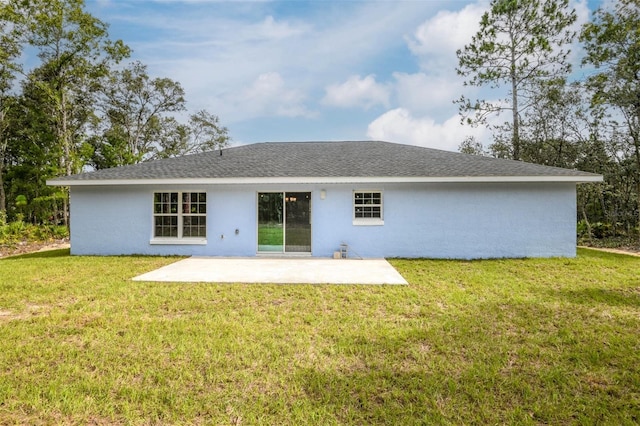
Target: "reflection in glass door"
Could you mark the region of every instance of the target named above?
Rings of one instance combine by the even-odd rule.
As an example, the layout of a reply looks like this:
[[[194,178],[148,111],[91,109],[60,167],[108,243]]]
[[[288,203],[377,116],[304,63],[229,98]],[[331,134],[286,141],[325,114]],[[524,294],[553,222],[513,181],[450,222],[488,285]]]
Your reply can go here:
[[[287,192],[285,195],[285,252],[311,252],[311,233],[310,210],[310,192]]]
[[[310,200],[311,192],[291,192],[281,193],[265,192],[258,194],[258,252],[286,253],[311,253],[311,222],[310,218],[311,206]]]
[[[283,252],[284,248],[284,236],[283,193],[258,193],[258,252]]]

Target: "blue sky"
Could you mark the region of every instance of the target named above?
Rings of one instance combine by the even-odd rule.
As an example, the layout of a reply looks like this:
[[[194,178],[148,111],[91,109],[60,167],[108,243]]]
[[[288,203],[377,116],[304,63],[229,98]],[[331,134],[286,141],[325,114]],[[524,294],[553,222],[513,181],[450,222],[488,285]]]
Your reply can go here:
[[[343,140],[377,139],[456,151],[463,138],[472,135],[485,143],[491,139],[487,129],[460,125],[456,106],[451,102],[462,95],[477,96],[478,90],[465,88],[456,73],[456,49],[463,47],[477,30],[480,17],[489,4],[487,0],[469,1],[414,0],[410,1],[255,1],[251,2],[190,0],[87,0],[87,11],[110,25],[111,39],[121,39],[133,49],[132,59],[147,64],[152,77],[166,77],[179,81],[186,90],[189,113],[205,109],[217,115],[228,128],[234,144],[268,141]],[[590,11],[586,0],[571,0],[582,23],[588,18]],[[490,97],[497,93],[481,94]]]

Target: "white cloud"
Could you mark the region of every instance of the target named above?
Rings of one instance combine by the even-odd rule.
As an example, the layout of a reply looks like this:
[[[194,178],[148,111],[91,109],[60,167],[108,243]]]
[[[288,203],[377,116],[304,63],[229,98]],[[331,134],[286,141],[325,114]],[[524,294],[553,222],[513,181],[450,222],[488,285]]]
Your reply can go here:
[[[287,87],[284,80],[280,74],[276,72],[262,73],[247,87],[237,92],[228,92],[214,102],[218,107],[215,111],[221,111],[219,115],[233,119],[245,119],[269,116],[302,117],[309,117],[314,115],[304,106],[305,96],[301,91]]]
[[[390,111],[378,118],[369,125],[369,133],[386,134],[409,143],[455,150],[464,137],[481,130],[461,127],[458,122],[457,109],[453,102],[464,93],[475,92],[475,88],[464,88],[463,79],[457,75],[456,69],[457,63],[456,50],[462,48],[471,41],[472,36],[477,32],[482,14],[488,9],[488,0],[479,0],[462,7],[459,11],[442,10],[420,24],[410,37],[404,37],[407,45],[420,64],[421,72],[411,73],[398,71],[393,73],[395,97],[398,108]]]
[[[334,84],[330,85],[325,88],[326,94],[322,101],[326,105],[344,108],[361,107],[368,109],[373,106],[378,105],[388,106],[389,102],[390,90],[388,86],[376,82],[374,74],[361,78],[358,74],[350,77],[347,81],[341,84]]]
[[[480,0],[479,2],[467,5],[462,10],[454,12],[450,11],[441,11],[418,27],[413,36],[407,39],[408,45],[413,54],[419,57],[423,68],[435,73],[439,67],[451,68],[455,67],[455,52],[471,41],[471,37],[478,31],[481,16],[488,8],[488,1]],[[454,69],[447,69],[448,72]]]
[[[176,5],[170,14],[145,6],[147,2],[123,1],[116,8],[102,9],[114,29],[132,33],[124,37],[134,50],[135,58],[149,65],[149,73],[181,81],[186,91],[190,109],[211,108],[210,101],[228,92],[236,92],[251,84],[256,75],[274,72],[286,77],[288,84],[305,93],[309,102],[322,97],[316,94],[332,83],[342,81],[346,76],[358,74],[365,76],[374,71],[386,53],[402,47],[407,28],[414,28],[423,17],[438,7],[432,2],[403,2],[402,7],[390,2],[353,2],[304,7],[309,11],[283,14],[271,3],[228,3],[200,2],[188,7]]]
[[[451,117],[442,123],[438,123],[429,117],[414,117],[411,112],[403,108],[396,108],[385,113],[369,124],[367,134],[371,139],[392,141],[402,143],[452,151],[457,151],[460,144],[467,136],[473,136],[482,143],[487,137],[487,130],[482,127],[475,128],[461,125],[459,116]]]
[[[278,22],[271,16],[267,16],[257,27],[256,36],[261,39],[281,40],[287,38],[301,35],[308,30],[308,26],[304,25],[298,25],[285,21]]]
[[[398,105],[410,110],[414,113],[421,114],[429,113],[438,115],[447,114],[457,109],[453,104],[453,100],[459,98],[462,90],[462,83],[454,76],[449,77],[424,73],[409,74],[400,72],[394,73],[396,97]]]

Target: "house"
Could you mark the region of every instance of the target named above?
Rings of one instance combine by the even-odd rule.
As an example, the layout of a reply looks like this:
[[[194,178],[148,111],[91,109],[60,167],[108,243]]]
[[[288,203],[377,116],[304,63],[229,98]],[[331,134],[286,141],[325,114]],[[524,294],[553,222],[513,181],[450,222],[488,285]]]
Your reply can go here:
[[[379,141],[351,141],[347,142],[272,142],[233,147],[221,150],[84,173],[50,180],[47,184],[70,187],[71,253],[78,255],[109,255],[132,254],[218,256],[303,255],[329,257],[342,248],[351,256],[370,257],[479,258],[576,256],[576,183],[602,181],[602,176],[584,172]]]

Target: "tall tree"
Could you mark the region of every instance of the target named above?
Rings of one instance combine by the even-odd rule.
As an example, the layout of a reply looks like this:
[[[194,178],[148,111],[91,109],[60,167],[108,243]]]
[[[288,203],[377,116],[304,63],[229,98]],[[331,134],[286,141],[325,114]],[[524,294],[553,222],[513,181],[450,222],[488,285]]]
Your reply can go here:
[[[76,102],[89,100],[94,95],[98,79],[108,73],[110,65],[129,55],[129,50],[121,41],[113,42],[108,38],[107,25],[85,11],[83,0],[30,0],[23,11],[27,17],[29,44],[38,50],[38,56],[42,62],[39,73],[33,74],[49,98],[53,107],[52,115],[55,119],[56,134],[62,148],[61,165],[66,174],[71,174],[79,168],[74,163],[74,150],[80,144],[74,144],[73,133],[70,123]],[[76,123],[80,126],[87,123]]]
[[[55,129],[56,139],[61,148],[60,165],[65,174],[71,174],[80,170],[82,163],[77,161],[77,152],[82,143],[83,132],[78,131],[88,123],[92,114],[91,105],[96,89],[96,82],[109,71],[109,67],[129,55],[129,49],[120,41],[113,42],[108,38],[107,25],[85,11],[83,0],[32,0],[28,2],[17,2],[26,23],[27,35],[27,42],[36,49],[42,65],[30,75],[46,94],[48,102],[44,107],[49,107]],[[65,204],[65,222],[67,217]]]
[[[20,17],[16,12],[15,8],[9,3],[2,2],[0,5],[0,214],[5,213],[7,208],[4,178],[7,156],[8,142],[9,138],[7,134],[10,126],[10,110],[15,104],[15,97],[12,91],[13,85],[16,75],[21,69],[19,62],[17,60],[22,52],[20,41],[21,32]]]
[[[227,146],[229,139],[227,128],[221,125],[218,117],[204,110],[191,115],[188,124],[181,124],[173,114],[179,113],[185,110],[184,90],[179,83],[167,78],[151,78],[148,74],[146,66],[139,62],[134,62],[126,68],[113,73],[106,78],[102,100],[102,119],[98,124],[99,129],[90,141],[93,148],[92,165],[98,169],[138,163],[144,161],[206,151]]]
[[[34,78],[27,78],[21,81],[22,92],[9,112],[11,124],[7,132],[9,143],[9,148],[7,152],[7,169],[6,178],[8,199],[14,207],[18,196],[26,197],[29,205],[35,198],[52,195],[60,189],[46,186],[46,179],[63,174],[60,164],[61,148],[57,142],[55,130],[55,120],[43,106],[49,102],[48,96]],[[43,222],[46,218],[34,218],[27,215],[26,219],[39,222]],[[64,220],[64,207],[58,218]],[[10,213],[16,211],[12,208]]]
[[[640,0],[618,0],[612,9],[599,9],[595,12],[593,21],[584,26],[580,39],[585,43],[586,56],[583,63],[594,65],[598,71],[587,80],[593,92],[592,102],[594,106],[603,106],[611,111],[610,122],[620,143],[616,152],[627,156],[632,166],[631,177],[635,183],[637,223],[640,228],[640,20]]]
[[[548,81],[540,82],[532,98],[532,104],[522,117],[523,123],[521,137],[521,159],[530,162],[557,167],[574,168],[582,150],[582,145],[594,131],[599,122],[588,109],[589,104],[585,95],[585,91],[581,84],[575,83],[567,85],[562,78],[555,81]]]
[[[100,137],[94,139],[94,166],[100,168],[131,164],[159,157],[166,145],[171,146],[180,145],[177,133],[184,133],[184,129],[177,128],[176,123],[171,114],[185,110],[184,90],[179,83],[167,78],[152,78],[148,75],[146,65],[139,62],[134,62],[124,69],[113,73],[107,77],[102,102],[103,119],[101,125]]]
[[[473,36],[470,44],[457,51],[459,63],[457,70],[458,74],[466,78],[465,85],[478,86],[488,86],[493,89],[507,85],[507,97],[497,102],[482,100],[473,101],[463,96],[457,101],[463,122],[474,125],[487,123],[487,116],[507,110],[511,111],[511,121],[509,125],[511,132],[510,154],[513,159],[521,159],[520,132],[520,120],[522,112],[530,106],[528,101],[535,82],[541,79],[555,78],[566,74],[570,69],[567,59],[570,50],[565,49],[565,45],[573,40],[575,34],[570,28],[576,19],[575,10],[568,10],[568,0],[491,0],[490,10],[483,15],[480,22],[480,30]]]

